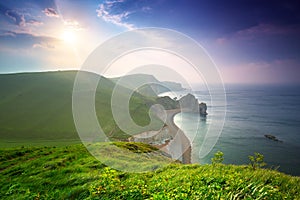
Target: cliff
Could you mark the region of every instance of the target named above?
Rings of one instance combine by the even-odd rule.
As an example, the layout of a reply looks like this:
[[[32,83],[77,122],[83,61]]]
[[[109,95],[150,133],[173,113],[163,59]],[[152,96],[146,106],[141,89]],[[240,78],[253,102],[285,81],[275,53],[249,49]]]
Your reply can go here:
[[[207,108],[206,104],[202,102],[199,104],[198,100],[195,97],[195,96],[189,93],[185,96],[184,96],[180,99],[179,100],[179,104],[183,112],[195,112],[195,113],[199,112],[201,116],[206,116],[207,114]]]
[[[168,96],[160,97],[156,99],[156,102],[161,105],[167,110],[169,110],[181,108],[181,111],[184,112],[189,112],[198,113],[202,116],[206,116],[207,114],[207,107],[206,103],[201,102],[199,105],[199,103],[195,96],[189,93],[189,94],[186,95],[182,97],[178,100],[172,99],[169,97]]]

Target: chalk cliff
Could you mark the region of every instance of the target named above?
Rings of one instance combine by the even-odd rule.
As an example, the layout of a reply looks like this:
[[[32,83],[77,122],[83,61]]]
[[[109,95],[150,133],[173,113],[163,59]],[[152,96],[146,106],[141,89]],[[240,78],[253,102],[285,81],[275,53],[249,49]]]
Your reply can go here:
[[[179,99],[179,103],[182,111],[185,112],[195,112],[195,113],[199,112],[201,116],[206,116],[207,114],[207,107],[205,103],[200,103],[200,105],[198,101],[195,97],[195,96],[189,93],[189,94],[186,95]]]

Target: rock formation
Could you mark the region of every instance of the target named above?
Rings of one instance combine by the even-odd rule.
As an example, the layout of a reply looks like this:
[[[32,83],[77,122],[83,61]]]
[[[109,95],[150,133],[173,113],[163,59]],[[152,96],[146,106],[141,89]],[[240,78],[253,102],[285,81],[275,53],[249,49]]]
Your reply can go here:
[[[271,140],[278,142],[284,142],[280,140],[275,136],[270,134],[267,134],[263,136],[265,136],[265,137]]]
[[[185,112],[195,112],[195,113],[199,112],[201,116],[206,116],[207,114],[207,107],[205,103],[200,103],[200,105],[198,101],[195,97],[195,96],[189,93],[181,98],[180,97],[179,103],[182,111]]]
[[[207,107],[206,103],[201,102],[199,105],[199,111],[201,116],[205,116],[209,113],[205,112],[207,111]]]

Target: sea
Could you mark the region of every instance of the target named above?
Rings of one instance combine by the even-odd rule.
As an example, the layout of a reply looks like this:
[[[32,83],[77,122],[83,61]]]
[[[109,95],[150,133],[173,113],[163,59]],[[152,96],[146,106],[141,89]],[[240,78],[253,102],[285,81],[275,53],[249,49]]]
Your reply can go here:
[[[249,164],[249,160],[248,156],[252,155],[256,152],[263,154],[267,167],[295,176],[300,176],[300,86],[282,85],[225,85],[226,102],[223,104],[226,116],[221,112],[213,112],[214,108],[211,104],[211,96],[208,90],[201,90],[193,92],[189,91],[169,92],[161,94],[159,96],[169,96],[172,98],[177,97],[177,99],[186,94],[191,92],[199,101],[207,103],[207,109],[208,115],[205,117],[199,117],[199,115],[194,113],[179,113],[174,117],[174,121],[177,126],[182,129],[189,138],[192,144],[192,162],[202,164],[211,163],[211,159],[218,150],[224,153],[224,164]],[[205,147],[203,142],[205,137],[219,135],[208,131],[216,124],[223,125],[216,143],[203,158],[199,153],[201,148]],[[265,137],[266,134],[275,136],[279,141],[272,140]]]

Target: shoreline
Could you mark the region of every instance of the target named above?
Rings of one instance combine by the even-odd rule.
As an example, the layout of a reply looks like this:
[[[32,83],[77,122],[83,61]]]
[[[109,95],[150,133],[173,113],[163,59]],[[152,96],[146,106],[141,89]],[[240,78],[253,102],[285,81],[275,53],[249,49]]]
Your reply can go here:
[[[173,110],[166,110],[167,116],[166,123],[169,129],[169,133],[172,135],[173,139],[160,150],[165,150],[170,154],[176,158],[174,159],[179,159],[185,164],[190,164],[191,162],[191,144],[189,140],[182,130],[175,124],[174,119],[175,115],[181,112],[181,109],[177,109]]]
[[[160,134],[167,129],[167,133],[172,138],[169,140],[165,140],[163,144],[150,144],[152,145],[163,151],[168,154],[174,159],[182,161],[182,163],[186,164],[190,164],[191,162],[191,144],[189,140],[181,129],[175,124],[174,119],[175,115],[181,112],[181,109],[174,109],[172,110],[166,110],[166,120],[165,122],[166,126],[162,128],[163,129],[157,131],[155,135],[159,135]],[[149,134],[150,131],[146,132],[142,132],[134,136],[140,135],[145,135]],[[163,118],[161,114],[157,112],[156,111],[156,115],[161,119]],[[137,137],[133,136],[133,138],[139,138]]]

